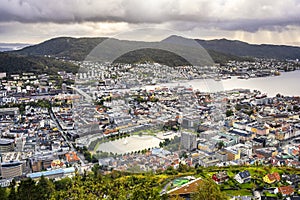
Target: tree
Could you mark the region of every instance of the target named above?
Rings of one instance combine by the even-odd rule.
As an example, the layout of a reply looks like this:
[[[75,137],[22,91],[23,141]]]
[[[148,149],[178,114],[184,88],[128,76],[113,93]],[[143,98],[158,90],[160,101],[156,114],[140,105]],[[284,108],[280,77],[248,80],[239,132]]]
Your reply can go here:
[[[216,143],[216,146],[218,150],[222,149],[225,145],[223,141],[219,141],[221,142]]]
[[[226,111],[226,117],[228,117],[233,115],[233,111],[230,109]]]
[[[195,200],[221,200],[228,199],[228,198],[225,193],[221,192],[221,191],[217,184],[210,180],[203,179],[199,184],[199,185],[196,192],[192,194],[192,199]]]
[[[159,147],[162,148],[165,146],[165,142],[160,141],[162,142],[159,143]]]
[[[94,166],[93,164],[92,171],[95,177],[97,177],[101,168],[99,164],[95,164]]]
[[[2,188],[0,185],[0,200],[7,200],[8,199],[8,195],[7,188]]]
[[[178,195],[171,197],[171,200],[184,200],[186,198],[181,197]]]
[[[64,178],[60,180],[56,181],[55,181],[54,185],[55,183],[55,187],[56,191],[65,190],[66,190],[71,187],[72,183],[72,180],[71,179],[67,177],[68,178]]]
[[[15,185],[16,187],[16,182],[14,178],[10,184],[9,188],[10,192],[8,198],[10,200],[16,200],[17,198],[16,190]]]
[[[35,181],[30,178],[26,178],[28,179],[21,180],[20,184],[18,188],[18,194],[17,192],[18,199],[24,199],[31,200],[36,199],[35,196],[36,195],[35,192],[36,190]]]
[[[36,187],[36,193],[37,199],[50,199],[53,194],[55,191],[55,187],[53,183],[48,179],[43,176],[42,175]]]
[[[178,172],[184,173],[182,172],[188,172],[190,168],[189,167],[189,166],[185,164],[179,163]]]
[[[172,166],[168,166],[166,170],[164,172],[165,174],[170,175],[174,175],[178,174],[178,171],[173,168]]]

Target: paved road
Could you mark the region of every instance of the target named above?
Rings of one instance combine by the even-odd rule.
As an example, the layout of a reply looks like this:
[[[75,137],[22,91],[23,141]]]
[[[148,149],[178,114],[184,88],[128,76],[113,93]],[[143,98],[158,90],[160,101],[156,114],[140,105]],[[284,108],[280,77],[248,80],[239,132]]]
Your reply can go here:
[[[71,150],[72,151],[79,155],[79,154],[75,148],[74,147],[72,143],[70,142],[65,134],[66,133],[62,130],[61,126],[55,116],[52,110],[50,110],[50,116],[52,120],[53,120],[56,125],[56,126],[59,130],[64,139],[67,143]],[[80,160],[81,165],[84,166],[85,164],[83,159],[79,156],[78,156]]]
[[[71,86],[67,86],[67,87],[72,89],[79,93],[81,95],[89,102],[91,102],[93,100],[92,97],[85,92],[78,88]]]

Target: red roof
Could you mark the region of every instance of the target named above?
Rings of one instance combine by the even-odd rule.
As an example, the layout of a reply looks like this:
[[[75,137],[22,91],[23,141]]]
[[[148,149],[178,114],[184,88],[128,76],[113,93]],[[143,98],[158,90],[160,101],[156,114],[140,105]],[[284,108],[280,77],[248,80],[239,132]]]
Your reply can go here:
[[[268,177],[270,181],[280,181],[280,176],[278,172],[275,172],[271,174],[268,174]]]
[[[294,188],[293,187],[289,185],[290,186],[283,186],[278,188],[279,192],[284,195],[292,195],[294,192]]]
[[[72,152],[65,154],[67,162],[76,162],[80,160],[75,152]]]

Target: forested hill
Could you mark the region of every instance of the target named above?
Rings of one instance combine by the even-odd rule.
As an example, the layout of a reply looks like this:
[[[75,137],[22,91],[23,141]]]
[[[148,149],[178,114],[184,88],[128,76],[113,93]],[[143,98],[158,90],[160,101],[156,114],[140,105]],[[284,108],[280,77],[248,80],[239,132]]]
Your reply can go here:
[[[300,59],[300,47],[292,46],[276,45],[260,44],[262,45],[250,44],[241,41],[224,39],[208,40],[194,39],[196,42],[206,49],[215,62],[220,63],[230,60],[240,60],[246,57],[275,58],[273,59]],[[102,37],[90,38],[57,37],[46,41],[39,44],[27,47],[12,52],[23,55],[48,55],[73,60],[83,61],[86,57],[93,49],[107,38]],[[162,40],[162,42],[173,43],[184,43],[192,39],[189,39],[174,35]],[[149,52],[153,58],[162,56],[159,50],[156,54],[153,50]],[[140,54],[148,53],[144,51]]]
[[[218,39],[212,40],[208,40],[194,39],[198,43],[209,52],[212,50],[216,52],[239,57],[256,57],[260,58],[281,59],[300,59],[300,47],[293,46],[277,45],[261,44],[259,45],[255,44],[251,44],[244,42],[236,40]],[[173,35],[163,40],[163,41],[168,42],[174,42],[182,40],[183,37],[174,35]],[[210,56],[214,57],[213,55]]]
[[[58,72],[56,71],[65,70],[71,72],[76,72],[78,67],[66,61],[67,60],[83,61],[91,51],[107,38],[82,38],[60,37],[51,39],[36,45],[26,47],[20,50],[0,53],[0,72],[17,73],[25,72],[46,73],[52,74]],[[177,36],[171,36],[160,42],[175,43],[183,45],[187,42],[191,41],[195,41],[203,47],[208,53],[214,62],[223,64],[231,60],[237,60],[239,61],[250,60],[254,57],[282,59],[295,59],[300,58],[300,47],[269,45],[254,45],[239,41],[233,41],[224,39],[218,40],[196,40],[184,38]],[[128,63],[135,63],[143,61],[151,61],[172,66],[184,65],[189,64],[185,59],[173,53],[162,50],[148,48],[150,49],[142,49],[127,53],[116,59],[115,62]],[[122,41],[122,44],[127,45],[130,43],[140,43],[137,41]],[[63,59],[64,61],[58,60],[59,59]]]
[[[63,58],[71,60],[76,60],[80,61],[84,60],[87,55],[99,44],[104,40],[107,38],[80,38],[64,37],[60,37],[58,38],[54,38],[33,46],[26,47],[20,50],[14,51],[15,53],[23,55],[36,55],[40,56],[47,55]]]
[[[7,53],[0,53],[0,72],[5,72],[9,74],[14,74],[26,72],[32,72],[36,74],[48,73],[49,74],[57,74],[58,71],[62,71],[63,70],[69,72],[74,72],[74,73],[78,71],[78,66],[71,63],[55,59],[56,58],[50,58],[42,56],[27,56],[15,54]]]
[[[66,59],[79,61],[83,61],[86,57],[93,49],[107,38],[82,38],[62,37],[51,39],[39,44],[27,47],[23,49],[12,52],[22,55],[48,55],[53,57],[57,57]],[[185,62],[180,62],[184,59],[179,59],[174,53],[161,51],[156,49],[143,49],[133,52],[129,52],[121,57],[118,61],[129,63],[145,60],[149,60],[157,62],[160,62],[161,60],[175,60],[175,62],[168,63],[167,61],[161,64],[167,64],[171,65],[173,64],[177,65],[188,64]],[[217,50],[213,50],[209,49],[208,52],[214,61],[218,63],[224,63],[230,60],[246,60],[244,58],[226,53],[218,52]],[[123,43],[131,43],[135,41],[122,41],[122,45],[127,45]],[[138,43],[138,41],[135,42]]]
[[[300,59],[300,47],[293,46],[277,45],[262,44],[258,45],[254,44],[247,44],[249,43],[233,40],[222,39],[216,40],[197,40],[199,39],[195,40],[206,49],[208,50],[212,50],[233,55],[238,56],[244,57],[245,56],[262,58],[279,59]]]

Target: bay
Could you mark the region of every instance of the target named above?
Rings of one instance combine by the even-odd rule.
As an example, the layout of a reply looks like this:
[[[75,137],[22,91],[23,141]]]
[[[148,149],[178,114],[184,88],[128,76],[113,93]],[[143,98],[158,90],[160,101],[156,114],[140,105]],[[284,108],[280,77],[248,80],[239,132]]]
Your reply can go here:
[[[146,89],[153,89],[157,87],[169,87],[180,86],[191,87],[195,90],[198,90],[204,92],[214,92],[228,90],[239,89],[243,89],[258,90],[266,94],[271,97],[276,96],[279,92],[281,95],[292,96],[300,96],[300,70],[289,72],[282,72],[280,76],[275,76],[255,78],[245,79],[239,79],[236,77],[232,77],[229,79],[218,81],[213,80],[215,79],[197,79],[186,81],[175,82],[155,85],[156,86],[146,86]]]

